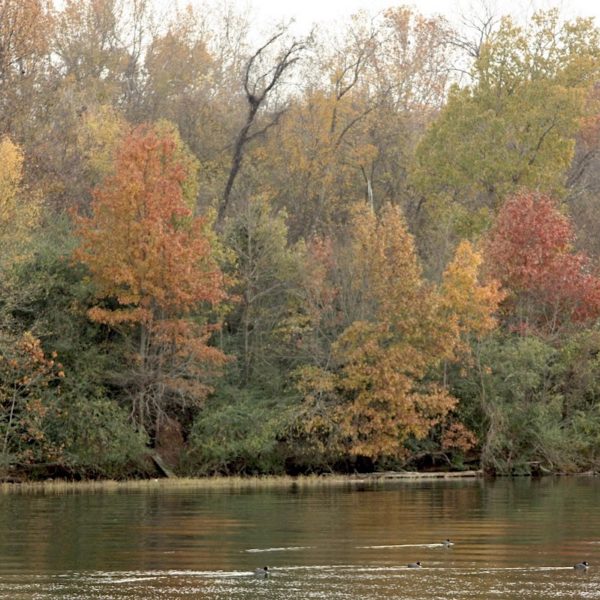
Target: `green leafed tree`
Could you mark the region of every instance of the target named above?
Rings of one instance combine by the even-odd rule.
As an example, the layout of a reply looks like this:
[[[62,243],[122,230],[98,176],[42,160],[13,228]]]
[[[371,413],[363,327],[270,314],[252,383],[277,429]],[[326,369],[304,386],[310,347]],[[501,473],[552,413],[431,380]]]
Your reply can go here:
[[[226,221],[224,241],[233,259],[234,292],[239,299],[227,320],[230,340],[238,357],[239,381],[245,385],[262,381],[262,385],[270,386],[280,382],[281,372],[290,361],[290,337],[288,329],[290,314],[295,310],[295,291],[299,274],[299,258],[288,244],[284,213],[274,214],[266,197],[257,197],[251,199]]]
[[[499,26],[482,46],[472,69],[472,83],[464,87],[454,86],[439,117],[429,128],[418,147],[411,178],[421,198],[425,221],[440,245],[439,238],[475,234],[484,229],[507,195],[523,186],[559,195],[563,194],[567,171],[573,157],[575,140],[582,118],[595,108],[588,100],[592,85],[600,73],[600,32],[589,18],[562,23],[556,10],[536,13],[527,27],[517,26],[508,16],[502,19]]]

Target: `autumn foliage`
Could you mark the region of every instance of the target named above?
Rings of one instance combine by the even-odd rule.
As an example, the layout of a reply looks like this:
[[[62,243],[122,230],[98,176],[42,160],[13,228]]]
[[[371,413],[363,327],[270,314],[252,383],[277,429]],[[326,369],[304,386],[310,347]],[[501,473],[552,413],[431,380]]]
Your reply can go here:
[[[600,30],[591,18],[564,20],[556,9],[536,12],[529,20],[471,10],[462,24],[405,7],[355,14],[305,36],[284,25],[259,34],[249,13],[199,0],[196,6],[160,10],[152,0],[0,0],[0,430],[5,465],[33,465],[41,477],[146,475],[148,445],[181,474],[294,472],[357,467],[465,466],[472,460],[502,472],[528,472],[529,463],[599,470],[600,459],[599,365],[600,265]]]
[[[589,258],[582,252],[577,252],[574,248],[575,235],[570,221],[558,208],[556,203],[547,195],[524,191],[509,198],[500,211],[495,224],[488,236],[486,250],[489,272],[502,283],[508,294],[503,306],[504,315],[510,326],[520,331],[536,330],[551,334],[573,322],[583,322],[597,317],[600,313],[600,279],[592,272]]]
[[[129,359],[146,374],[139,378],[135,414],[140,425],[162,413],[166,397],[173,395],[189,396],[196,401],[204,397],[208,389],[204,376],[208,366],[222,363],[225,355],[206,344],[212,328],[191,317],[201,304],[214,307],[225,298],[223,277],[213,258],[207,220],[194,215],[184,200],[183,191],[186,178],[196,175],[186,171],[177,157],[175,141],[167,135],[161,137],[149,127],[142,126],[132,131],[123,141],[117,154],[115,171],[94,193],[91,217],[75,216],[81,244],[73,256],[89,268],[99,303],[88,312],[92,320],[130,333],[134,342]]]
[[[50,386],[56,388],[65,374],[55,352],[52,356],[46,356],[39,340],[30,332],[25,332],[21,337],[12,340],[12,350],[0,353],[0,429],[2,448],[2,462],[30,463],[41,460],[55,460],[62,450],[48,438],[44,430],[45,419],[50,409],[45,401]]]
[[[480,273],[483,263],[483,257],[468,240],[463,240],[458,245],[452,260],[444,271],[441,288],[441,306],[448,320],[455,329],[455,335],[463,341],[457,344],[457,351],[468,352],[469,345],[466,338],[471,335],[479,339],[492,332],[497,325],[496,311],[505,294],[500,288],[499,281],[492,279],[485,283],[480,283]]]
[[[41,204],[38,195],[30,190],[23,189],[23,150],[6,136],[0,140],[0,250],[1,254],[0,265],[22,259],[26,243],[32,236],[40,220]]]
[[[352,285],[364,310],[363,317],[347,327],[333,344],[331,360],[334,368],[306,367],[300,371],[299,389],[305,394],[308,436],[319,444],[322,452],[331,451],[374,459],[406,456],[405,442],[409,437],[424,438],[435,424],[442,424],[457,402],[446,389],[427,376],[445,360],[452,360],[462,346],[461,336],[468,332],[482,333],[494,327],[492,315],[499,298],[496,285],[480,286],[477,276],[480,259],[468,246],[461,246],[445,280],[445,286],[440,290],[424,281],[416,256],[413,239],[398,208],[388,205],[378,217],[366,208],[356,214],[351,227]],[[472,444],[473,436],[465,427],[456,425],[453,429],[455,446]]]

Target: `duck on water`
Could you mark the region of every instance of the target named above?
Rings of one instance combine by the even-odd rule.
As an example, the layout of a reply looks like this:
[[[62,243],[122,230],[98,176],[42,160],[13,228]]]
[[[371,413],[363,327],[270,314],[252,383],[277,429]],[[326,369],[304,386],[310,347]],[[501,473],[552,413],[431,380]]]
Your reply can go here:
[[[268,566],[263,566],[265,567],[255,569],[254,574],[255,577],[262,578],[268,578],[270,573],[269,568]]]

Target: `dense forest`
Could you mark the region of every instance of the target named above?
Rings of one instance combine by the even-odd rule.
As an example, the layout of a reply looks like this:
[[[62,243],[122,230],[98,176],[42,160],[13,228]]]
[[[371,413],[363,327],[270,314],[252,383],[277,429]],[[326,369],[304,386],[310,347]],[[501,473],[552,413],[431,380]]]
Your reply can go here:
[[[334,30],[316,29],[304,37],[294,36],[288,24],[262,32],[247,14],[207,4],[159,15],[148,0],[0,0],[0,475],[4,477],[128,477],[153,475],[155,455],[180,475],[347,472],[383,469],[462,469],[479,464],[490,473],[573,472],[600,469],[600,31],[591,19],[566,20],[555,10],[536,13],[527,24],[482,10],[465,16],[458,25],[399,6],[374,16],[360,13]]]

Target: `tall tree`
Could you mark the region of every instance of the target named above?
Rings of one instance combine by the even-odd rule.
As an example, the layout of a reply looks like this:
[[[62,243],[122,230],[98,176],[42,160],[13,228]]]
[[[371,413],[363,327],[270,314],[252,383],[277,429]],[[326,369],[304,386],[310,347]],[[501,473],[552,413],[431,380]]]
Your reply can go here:
[[[518,186],[539,187],[547,191],[560,191],[565,182],[566,170],[573,155],[574,139],[586,110],[586,92],[600,73],[600,32],[588,18],[561,24],[557,10],[536,13],[528,29],[518,28],[507,16],[482,47],[474,66],[474,85],[463,89],[454,89],[442,114],[423,140],[417,156],[416,182],[425,195],[443,194],[456,201],[475,203],[475,207],[498,208],[506,195]]]
[[[49,38],[52,32],[52,21],[46,3],[41,0],[0,0],[0,135],[9,134],[21,142],[25,132],[32,124],[32,116],[35,111],[37,98],[40,91],[40,79],[44,74]]]
[[[472,71],[472,83],[464,87],[454,86],[437,120],[432,124],[419,144],[411,174],[412,182],[419,195],[424,242],[422,250],[434,272],[439,276],[458,237],[477,235],[487,228],[506,197],[523,186],[557,195],[564,195],[567,172],[573,156],[575,139],[581,120],[594,107],[587,102],[589,90],[600,74],[600,32],[589,18],[562,23],[556,10],[536,13],[527,27],[519,27],[508,17],[503,18],[494,32],[489,32],[477,52]]]
[[[290,348],[285,335],[286,320],[297,304],[296,291],[299,268],[298,255],[288,245],[284,214],[275,215],[265,196],[251,199],[225,222],[224,243],[233,256],[235,285],[231,291],[240,299],[227,319],[227,327],[235,340],[242,385],[259,382],[263,387],[281,385],[281,374],[290,358]]]
[[[334,233],[335,228],[349,220],[349,208],[356,200],[363,200],[378,210],[387,202],[408,205],[407,171],[416,144],[425,124],[441,103],[446,88],[449,52],[445,43],[447,25],[440,19],[426,19],[410,9],[392,9],[373,19],[362,13],[354,15],[349,26],[341,32],[326,31],[315,43],[315,58],[305,69],[304,78],[308,83],[302,93],[295,96],[289,111],[282,117],[280,125],[271,135],[265,148],[256,152],[257,159],[266,163],[269,174],[257,182],[272,194],[276,205],[286,207],[292,239]]]
[[[330,364],[323,367],[306,367],[300,371],[299,387],[305,395],[304,427],[310,441],[319,445],[320,451],[326,453],[328,448],[334,458],[364,456],[375,460],[387,457],[398,460],[406,456],[405,442],[411,436],[421,438],[455,406],[455,400],[440,386],[426,379],[428,371],[446,358],[452,357],[456,336],[455,331],[439,314],[437,292],[423,281],[415,253],[413,240],[397,207],[386,206],[379,219],[367,209],[359,212],[352,223],[353,285],[360,296],[363,316],[346,328],[333,345]]]
[[[77,91],[84,92],[85,101],[111,102],[119,99],[122,76],[127,66],[128,53],[120,32],[124,18],[124,3],[120,0],[66,0],[63,9],[55,15],[56,24],[53,48],[59,60],[57,64],[67,82],[72,83]]]
[[[95,190],[91,217],[78,216],[76,222],[81,245],[74,255],[90,270],[99,302],[89,313],[90,318],[120,332],[129,343],[128,358],[130,370],[122,382],[131,398],[132,416],[139,427],[155,433],[164,415],[183,403],[198,404],[209,390],[208,376],[212,368],[224,362],[225,356],[207,343],[213,328],[198,313],[200,305],[217,306],[225,297],[222,275],[212,254],[209,224],[205,218],[195,217],[184,196],[186,179],[194,176],[178,158],[176,140],[169,134],[160,134],[146,126],[140,126],[126,136],[117,154],[115,174]]]

